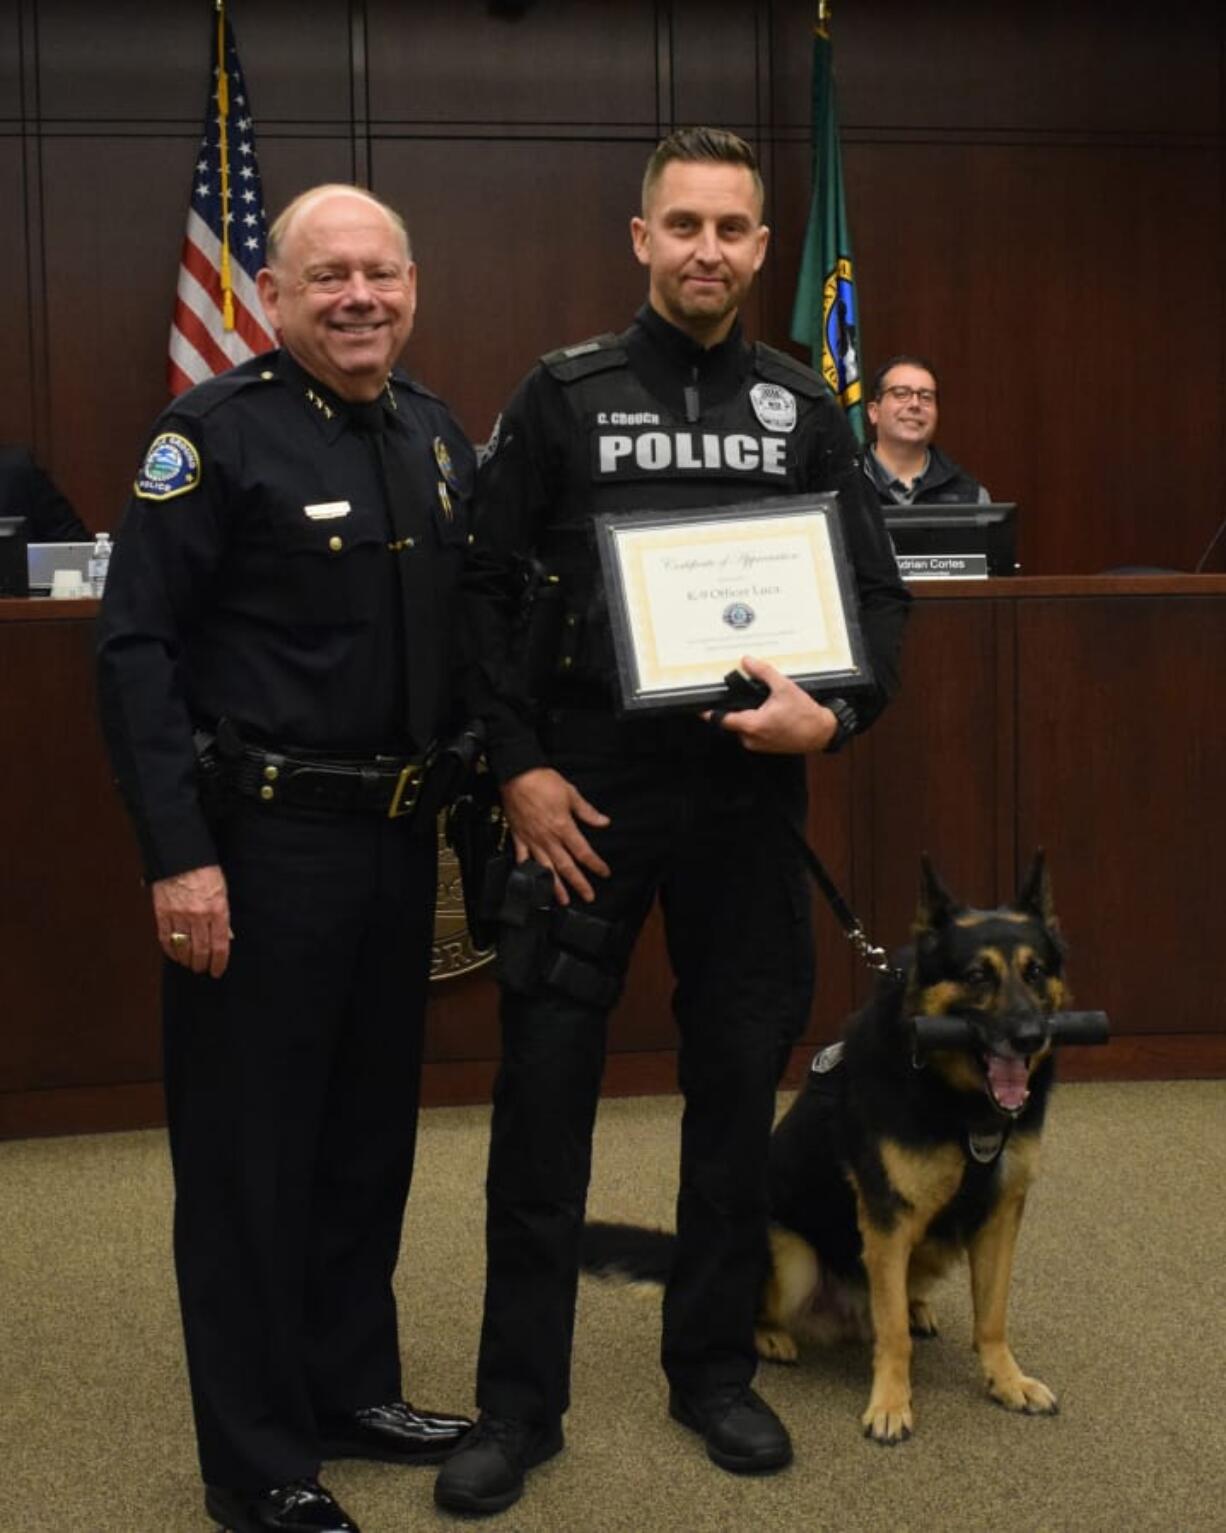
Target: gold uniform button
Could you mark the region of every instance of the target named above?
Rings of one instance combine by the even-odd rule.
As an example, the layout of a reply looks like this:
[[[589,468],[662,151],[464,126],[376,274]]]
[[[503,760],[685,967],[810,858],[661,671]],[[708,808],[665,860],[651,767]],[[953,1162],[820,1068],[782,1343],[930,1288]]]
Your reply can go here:
[[[263,771],[263,775],[266,781],[271,783],[276,781],[279,775],[279,771],[276,765],[269,764],[264,767]]]
[[[270,370],[263,370],[260,374],[261,381],[271,381],[276,375]]]
[[[328,547],[333,552],[338,552],[342,550],[343,546],[343,540],[338,536],[334,535],[329,540]]]
[[[267,801],[272,800],[275,796],[275,789],[271,786],[266,784],[259,789],[261,799]]]

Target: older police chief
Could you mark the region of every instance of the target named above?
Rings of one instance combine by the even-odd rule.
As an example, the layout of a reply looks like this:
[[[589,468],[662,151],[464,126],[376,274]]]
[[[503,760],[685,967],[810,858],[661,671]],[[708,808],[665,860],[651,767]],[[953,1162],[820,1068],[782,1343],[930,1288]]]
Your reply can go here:
[[[436,875],[434,824],[412,815],[425,755],[447,722],[454,590],[465,547],[474,462],[466,438],[441,402],[393,366],[412,329],[417,283],[404,225],[393,211],[356,187],[318,186],[296,198],[272,227],[258,290],[282,347],[189,390],[159,419],[122,522],[98,625],[100,712],[115,774],[136,829],[164,956],[165,1081],[175,1186],[174,1251],[207,1511],[232,1530],[351,1530],[356,1526],[317,1481],[321,1458],[350,1456],[437,1463],[468,1428],[465,1418],[416,1411],[403,1400],[393,1278],[412,1167]]]

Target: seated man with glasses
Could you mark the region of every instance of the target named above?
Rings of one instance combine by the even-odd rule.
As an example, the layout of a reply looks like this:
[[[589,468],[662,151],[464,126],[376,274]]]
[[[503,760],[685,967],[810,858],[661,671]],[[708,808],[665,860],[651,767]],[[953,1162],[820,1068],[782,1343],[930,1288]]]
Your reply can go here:
[[[874,377],[866,412],[875,432],[875,442],[863,455],[863,469],[877,493],[881,504],[988,503],[991,497],[983,486],[933,444],[938,420],[938,382],[931,364],[916,356],[896,355],[883,364]]]

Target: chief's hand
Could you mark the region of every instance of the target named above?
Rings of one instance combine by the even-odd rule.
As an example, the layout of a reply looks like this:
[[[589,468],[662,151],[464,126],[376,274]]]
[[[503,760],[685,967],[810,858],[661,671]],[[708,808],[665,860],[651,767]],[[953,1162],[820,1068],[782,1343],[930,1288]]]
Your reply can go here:
[[[751,677],[769,687],[769,696],[758,708],[720,714],[719,709],[704,713],[703,717],[728,732],[738,735],[742,746],[752,752],[794,754],[823,750],[836,733],[839,721],[831,711],[813,699],[790,679],[767,662],[746,655],[742,660],[742,669]]]
[[[561,905],[569,904],[568,885],[586,901],[594,900],[594,891],[583,869],[607,878],[610,870],[586,839],[579,825],[605,827],[610,819],[586,800],[571,783],[552,768],[535,768],[513,777],[501,787],[503,806],[515,842],[517,862],[531,858],[554,873],[555,895]]]
[[[199,974],[208,973],[216,978],[222,975],[228,964],[232,935],[226,883],[220,866],[207,866],[155,881],[151,887],[153,907],[159,943],[168,958]]]

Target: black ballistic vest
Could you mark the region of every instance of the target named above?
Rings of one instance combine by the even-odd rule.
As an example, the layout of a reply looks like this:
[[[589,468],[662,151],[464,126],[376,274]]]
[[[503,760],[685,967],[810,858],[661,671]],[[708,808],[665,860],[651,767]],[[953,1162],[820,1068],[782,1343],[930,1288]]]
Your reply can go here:
[[[676,510],[733,504],[802,492],[796,443],[806,416],[825,389],[819,379],[792,358],[761,343],[754,345],[751,368],[738,394],[718,406],[703,408],[700,419],[690,421],[670,411],[638,380],[619,337],[607,336],[544,356],[541,364],[563,387],[574,425],[569,438],[565,491],[537,550],[546,569],[560,578],[568,620],[558,658],[558,673],[580,684],[609,689],[615,676],[615,663],[592,517],[599,512]]]

